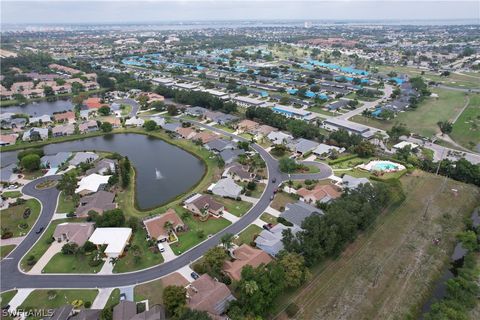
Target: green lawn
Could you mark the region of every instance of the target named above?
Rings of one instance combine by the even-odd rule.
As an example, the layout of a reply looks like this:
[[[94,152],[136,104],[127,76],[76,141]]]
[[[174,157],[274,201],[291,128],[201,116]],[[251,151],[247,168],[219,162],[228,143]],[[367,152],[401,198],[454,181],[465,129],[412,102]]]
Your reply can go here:
[[[275,224],[277,223],[277,218],[274,216],[270,214],[265,212],[260,217],[260,219],[266,222],[266,223],[270,223]]]
[[[7,229],[13,233],[13,237],[23,236],[27,233],[35,223],[40,212],[40,204],[37,200],[33,199],[28,199],[25,204],[14,206],[1,211],[0,216],[2,229]],[[31,215],[26,219],[23,218],[23,214],[27,208],[31,208]],[[27,224],[25,226],[21,226],[22,222]]]
[[[15,247],[15,245],[7,245],[3,246],[0,246],[0,258],[2,258],[2,259],[8,255]]]
[[[231,133],[233,133],[235,130],[229,127],[222,125],[218,124],[217,123],[214,127],[225,131]]]
[[[251,193],[250,197],[256,198],[260,198],[265,188],[265,184],[263,183],[258,183],[257,182],[256,187]],[[238,182],[238,184],[244,187],[246,187],[248,183],[246,182]]]
[[[251,243],[254,239],[254,236],[259,234],[262,230],[263,229],[258,226],[253,224],[249,226],[239,234],[239,238],[235,239],[235,243],[238,245],[247,244]]]
[[[35,257],[37,261],[46,251],[50,245],[52,241],[49,241],[53,236],[54,231],[57,225],[64,222],[81,222],[86,220],[84,219],[69,218],[65,219],[61,219],[52,221],[48,228],[44,232],[42,236],[35,244],[20,262],[20,266],[23,271],[29,271],[32,267],[27,264],[27,259],[31,254]]]
[[[120,301],[120,290],[117,288],[113,290],[106,304],[105,308],[112,307],[116,306]]]
[[[219,197],[220,196],[214,196],[214,198],[225,206],[225,210],[229,212],[238,217],[242,216],[252,207],[252,203],[244,201],[239,201],[231,199]]]
[[[335,116],[333,115],[339,114],[327,110],[322,107],[313,106],[313,107],[306,108],[308,109],[306,110],[313,112],[324,115],[329,116]]]
[[[472,149],[476,144],[480,143],[480,95],[476,94],[477,95],[471,95],[469,105],[454,124],[452,134],[451,132],[450,137],[458,143],[468,148]]]
[[[65,196],[64,192],[60,192],[59,200],[58,201],[56,213],[67,213],[74,212],[76,206],[74,201],[71,197]]]
[[[65,255],[60,252],[60,253],[55,254],[42,271],[42,272],[47,273],[96,273],[100,271],[103,265],[103,263],[95,267],[91,267],[88,263],[90,259],[90,256],[80,254],[76,255]]]
[[[385,130],[389,130],[394,124],[399,123],[405,124],[413,132],[421,135],[425,137],[432,137],[439,131],[437,123],[440,121],[451,120],[459,113],[465,104],[464,93],[442,89],[432,89],[432,93],[437,93],[439,97],[435,98],[430,97],[425,99],[417,108],[409,111],[399,113],[393,120],[382,120],[370,118],[359,115],[352,117],[350,120],[363,124]]]
[[[125,256],[121,257],[116,263],[113,270],[115,273],[119,273],[132,271],[144,269],[152,266],[160,264],[163,262],[163,258],[161,254],[157,251],[159,250],[151,251],[155,249],[148,248],[146,239],[147,235],[146,231],[142,227],[133,234],[130,245],[127,249]],[[135,258],[132,248],[133,246],[137,246],[139,249],[139,258]]]
[[[25,301],[21,304],[19,308],[28,310],[29,309],[50,309],[57,308],[61,306],[67,304],[71,304],[75,300],[82,300],[84,303],[88,301],[93,302],[98,293],[98,290],[56,290],[56,296],[52,299],[49,298],[48,293],[51,290],[35,290],[29,295]]]
[[[17,290],[12,290],[5,292],[1,293],[0,298],[0,307],[2,307],[2,308],[7,305],[16,294],[17,292]]]
[[[284,211],[286,204],[290,203],[294,203],[298,201],[298,199],[294,196],[288,193],[284,192],[278,192],[275,196],[273,201],[271,202],[270,206],[275,209],[280,211]]]
[[[175,254],[178,255],[184,252],[206,239],[208,235],[215,234],[226,227],[231,224],[227,219],[221,218],[217,219],[210,217],[207,221],[203,222],[193,217],[189,217],[188,219],[184,219],[185,224],[187,225],[189,230],[186,232],[182,232],[178,234],[179,241],[171,245],[171,247]],[[198,230],[203,230],[204,234],[203,238],[198,238]]]
[[[4,191],[2,195],[6,198],[17,198],[23,195],[22,194],[20,191]]]
[[[121,104],[121,115],[124,116],[125,116],[129,115],[132,109],[132,106],[127,104],[123,104],[122,106]]]
[[[150,306],[157,304],[163,304],[163,296],[164,286],[161,279],[135,286],[134,291],[134,300],[137,302],[145,300],[149,301]]]

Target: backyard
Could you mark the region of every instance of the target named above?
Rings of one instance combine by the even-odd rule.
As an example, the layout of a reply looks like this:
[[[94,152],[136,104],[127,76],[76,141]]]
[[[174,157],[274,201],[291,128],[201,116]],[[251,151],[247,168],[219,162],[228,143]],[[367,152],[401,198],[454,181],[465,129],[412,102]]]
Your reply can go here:
[[[242,216],[252,207],[252,203],[244,201],[240,201],[227,198],[223,198],[218,196],[214,196],[215,200],[224,205],[226,211],[227,211],[238,217]]]
[[[37,200],[33,199],[28,199],[24,204],[12,206],[0,212],[2,230],[2,234],[7,230],[12,233],[12,237],[25,236],[35,223],[40,212],[40,204]],[[27,208],[30,209],[30,214],[25,215]]]
[[[474,207],[479,204],[480,194],[476,187],[419,171],[400,178],[406,195],[405,201],[398,206],[390,208],[378,218],[374,226],[359,236],[357,240],[347,247],[338,259],[326,261],[312,270],[313,278],[299,290],[294,293],[286,293],[277,303],[279,312],[292,300],[300,307],[300,314],[296,316],[301,319],[388,319],[409,319],[418,318],[417,312],[429,294],[432,284],[441,273],[454,246],[456,233],[463,230],[463,218],[470,215]],[[434,244],[433,239],[442,239],[438,244]]]

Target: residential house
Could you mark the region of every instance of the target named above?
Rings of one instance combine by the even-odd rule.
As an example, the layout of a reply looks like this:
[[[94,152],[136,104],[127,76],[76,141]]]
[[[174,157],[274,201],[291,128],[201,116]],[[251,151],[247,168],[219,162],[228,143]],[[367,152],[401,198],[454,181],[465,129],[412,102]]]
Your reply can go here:
[[[402,141],[396,144],[392,147],[394,151],[397,151],[402,149],[408,146],[409,146],[411,150],[417,149],[419,146],[417,144],[406,141]]]
[[[46,128],[39,128],[33,127],[35,128],[31,128],[23,133],[22,140],[25,141],[33,141],[44,140],[48,139],[48,129]]]
[[[97,192],[80,198],[79,205],[75,212],[77,216],[82,217],[86,217],[90,211],[94,211],[98,213],[98,214],[102,214],[106,211],[116,209],[116,204],[114,203],[115,195],[116,194],[101,190]]]
[[[150,120],[155,122],[157,126],[163,127],[165,124],[166,123],[165,118],[158,116],[154,116],[149,119]]]
[[[62,136],[71,135],[75,133],[75,127],[74,125],[69,123],[70,124],[65,124],[56,126],[52,128],[52,136],[54,137],[58,137]]]
[[[341,184],[344,189],[356,189],[361,185],[366,184],[370,184],[370,181],[366,178],[357,178],[346,174],[342,177],[342,181]]]
[[[314,214],[318,214],[323,215],[324,213],[322,210],[312,206],[302,201],[299,201],[293,204],[287,204],[285,211],[280,214],[280,218],[281,217],[297,226],[301,226],[304,219]]]
[[[69,152],[61,152],[51,155],[46,155],[41,158],[41,164],[43,167],[50,168],[57,168],[63,165],[71,157],[71,153]]]
[[[58,122],[62,122],[75,123],[75,113],[72,111],[66,111],[68,112],[58,113],[53,115],[55,121]]]
[[[165,311],[164,306],[158,305],[150,306],[149,309],[137,314],[137,307],[135,302],[126,300],[121,300],[113,309],[113,320],[166,320]]]
[[[165,123],[163,127],[162,128],[167,132],[172,132],[176,133],[177,129],[178,129],[182,127],[181,123],[177,122],[173,122],[169,123]]]
[[[339,154],[344,152],[345,150],[345,148],[341,148],[334,146],[329,145],[321,143],[313,150],[313,154],[314,154],[319,157],[324,158],[331,156],[333,153],[337,153]]]
[[[81,163],[90,163],[98,159],[99,157],[98,155],[92,152],[77,152],[74,156],[69,162],[70,165],[76,166],[80,164]]]
[[[219,138],[219,136],[211,132],[205,131],[203,131],[198,133],[191,139],[195,140],[199,140],[204,144],[205,144]]]
[[[217,319],[226,312],[229,303],[235,299],[228,287],[224,283],[212,278],[209,274],[204,274],[187,286],[187,305],[190,309],[207,312],[213,319]]]
[[[148,234],[150,238],[154,239],[159,242],[163,242],[166,241],[170,242],[174,242],[178,240],[176,233],[180,232],[185,230],[185,225],[181,218],[176,214],[175,210],[170,208],[164,213],[158,216],[144,220],[143,223],[145,226]]]
[[[244,119],[237,124],[237,130],[240,132],[253,132],[254,130],[259,128],[260,124],[254,121],[246,119]]]
[[[194,107],[190,107],[186,108],[185,112],[184,112],[185,114],[197,117],[203,117],[209,110],[205,108],[196,106]]]
[[[220,155],[226,165],[228,165],[237,160],[238,156],[246,153],[245,152],[243,149],[236,149],[230,150],[232,149],[227,149],[220,152]]]
[[[86,171],[86,175],[89,175],[95,173],[101,174],[103,175],[116,172],[116,168],[118,161],[113,159],[108,159],[104,158],[99,161],[95,164],[95,167]]]
[[[225,208],[222,203],[217,202],[212,196],[206,195],[196,194],[191,197],[185,200],[184,204],[185,204],[186,209],[197,215],[204,216],[210,214],[216,217],[220,217]]]
[[[279,131],[271,131],[267,136],[268,139],[274,144],[288,144],[293,140],[293,136],[289,134]]]
[[[242,107],[260,107],[265,106],[266,102],[265,101],[253,98],[241,96],[237,96],[233,98],[233,101],[238,105]]]
[[[8,165],[0,169],[0,182],[8,183],[12,183],[16,182],[19,178],[19,175],[15,173],[17,167],[15,163]]]
[[[3,134],[1,135],[0,136],[0,146],[4,146],[11,145],[15,144],[17,139],[19,135],[17,134]]]
[[[92,174],[82,178],[79,183],[77,189],[76,187],[75,193],[78,193],[84,195],[96,192],[103,188],[104,186],[108,184],[108,181],[111,176],[105,176],[96,174]]]
[[[156,93],[150,92],[146,93],[143,93],[139,96],[146,96],[148,100],[147,101],[148,104],[150,104],[157,101],[163,102],[165,100],[163,96]]]
[[[74,223],[66,222],[57,225],[53,234],[54,239],[59,242],[64,241],[77,244],[80,247],[84,245],[87,241],[94,231],[94,222],[84,222]]]
[[[133,117],[131,118],[126,120],[125,123],[126,126],[140,127],[143,126],[145,121],[141,118],[137,117]]]
[[[223,139],[219,138],[221,139],[216,139],[211,141],[207,143],[205,143],[204,148],[210,151],[214,152],[219,153],[224,150],[228,150],[227,149],[231,150],[235,149],[236,145],[232,141]]]
[[[113,116],[108,116],[103,118],[102,122],[107,122],[111,124],[113,128],[119,128],[121,125],[121,119]]]
[[[10,90],[15,93],[21,93],[25,91],[30,90],[35,88],[35,86],[34,82],[30,81],[25,81],[27,82],[16,82],[11,85]]]
[[[318,143],[313,141],[302,138],[299,139],[291,143],[291,145],[290,145],[294,152],[300,155],[304,155],[313,151],[318,145]]]
[[[79,129],[80,133],[86,133],[91,132],[98,131],[98,125],[96,121],[94,120],[90,120],[79,124]]]
[[[330,184],[326,185],[317,185],[312,189],[308,189],[304,187],[296,191],[298,196],[299,194],[301,200],[308,203],[314,204],[318,201],[324,203],[328,202],[341,196],[341,189],[335,185]]]
[[[276,106],[271,109],[276,113],[278,113],[287,117],[292,118],[303,120],[307,120],[308,121],[314,119],[316,116],[311,112],[307,110],[290,107],[279,105]]]
[[[252,179],[254,178],[254,174],[248,171],[248,167],[242,165],[238,163],[234,163],[226,169],[222,175],[222,177],[229,177],[236,181],[248,182],[253,180]]]
[[[36,117],[32,117],[29,119],[29,123],[30,125],[37,124],[47,124],[52,122],[51,117],[48,115],[43,115],[41,116]]]
[[[89,239],[89,241],[93,243],[99,247],[105,245],[106,247],[104,253],[107,257],[111,257],[115,258],[119,256],[123,253],[125,247],[128,243],[131,237],[132,233],[132,228],[120,228],[96,228],[95,230]]]
[[[225,272],[232,280],[239,281],[241,280],[241,272],[244,266],[249,265],[255,268],[262,264],[266,265],[272,261],[272,259],[267,253],[262,250],[254,248],[246,244],[244,244],[233,251],[233,261],[227,260],[224,264],[223,268]]]
[[[94,110],[98,109],[104,105],[101,100],[100,98],[90,97],[91,98],[87,98],[83,103],[83,104],[86,108],[90,110]]]
[[[180,127],[176,129],[176,132],[181,138],[186,139],[188,140],[193,138],[197,133],[192,127]]]
[[[283,241],[283,231],[289,228],[294,235],[299,231],[301,231],[300,227],[295,225],[291,227],[288,227],[280,223],[274,226],[268,230],[262,230],[259,235],[255,239],[256,247],[262,250],[270,255],[270,256],[275,257],[280,251],[284,249]]]
[[[347,107],[350,100],[344,99],[339,99],[338,101],[332,102],[327,105],[328,110],[333,111],[343,108]]]
[[[213,184],[207,189],[210,191],[214,194],[223,197],[235,199],[239,198],[243,189],[241,186],[237,185],[233,179],[231,178],[224,178]]]

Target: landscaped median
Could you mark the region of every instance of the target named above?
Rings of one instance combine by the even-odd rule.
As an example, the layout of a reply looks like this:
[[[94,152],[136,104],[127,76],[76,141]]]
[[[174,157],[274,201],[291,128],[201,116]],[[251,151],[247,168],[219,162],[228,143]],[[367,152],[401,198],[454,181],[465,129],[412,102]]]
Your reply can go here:
[[[2,238],[11,237],[17,237],[26,235],[35,223],[40,212],[40,203],[34,199],[25,200],[17,197],[17,203],[19,204],[13,205],[11,204],[9,208],[1,211],[0,215],[2,230]]]

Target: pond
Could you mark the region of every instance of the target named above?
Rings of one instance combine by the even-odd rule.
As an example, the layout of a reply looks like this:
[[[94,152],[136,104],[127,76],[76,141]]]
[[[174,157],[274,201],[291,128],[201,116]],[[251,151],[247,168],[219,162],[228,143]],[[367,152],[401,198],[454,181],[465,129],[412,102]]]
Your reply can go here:
[[[50,101],[41,101],[28,103],[25,105],[21,105],[5,107],[2,107],[0,113],[21,113],[28,114],[32,116],[40,116],[45,114],[49,115],[53,115],[54,112],[58,112],[63,111],[72,110],[73,106],[71,100],[67,99],[62,100]]]
[[[186,192],[201,179],[205,170],[204,163],[193,155],[160,139],[155,138],[140,134],[127,133],[123,134],[113,134],[79,140],[48,145],[43,148],[45,154],[53,154],[64,151],[81,151],[90,150],[116,152],[129,158],[136,171],[136,188],[137,206],[143,210],[164,204],[178,195]],[[2,167],[16,161],[16,151],[2,153]]]

